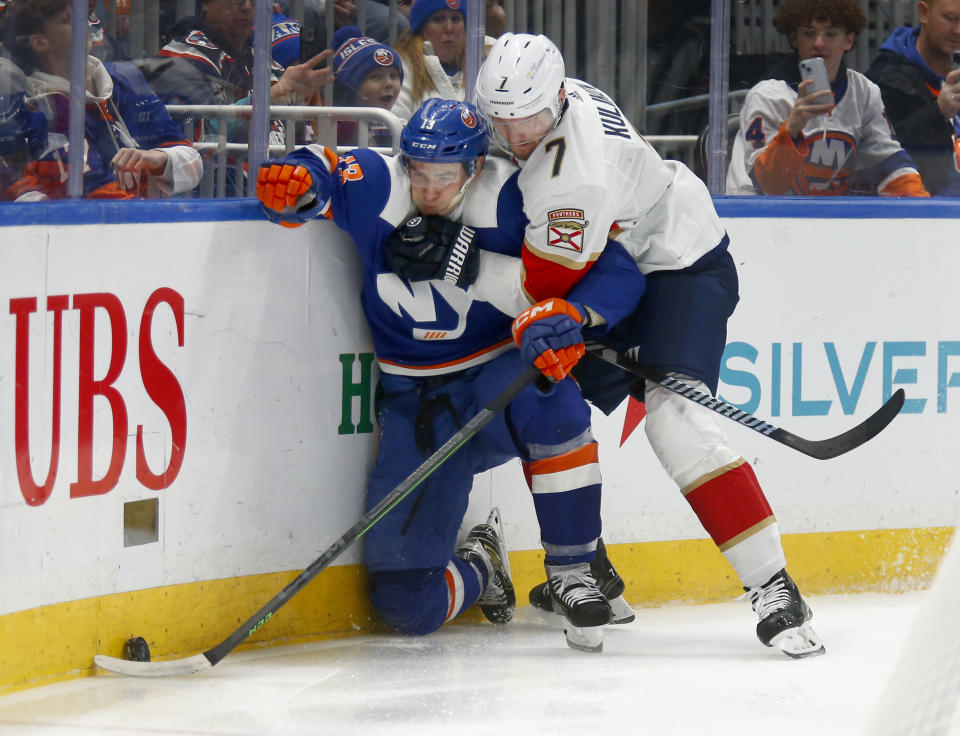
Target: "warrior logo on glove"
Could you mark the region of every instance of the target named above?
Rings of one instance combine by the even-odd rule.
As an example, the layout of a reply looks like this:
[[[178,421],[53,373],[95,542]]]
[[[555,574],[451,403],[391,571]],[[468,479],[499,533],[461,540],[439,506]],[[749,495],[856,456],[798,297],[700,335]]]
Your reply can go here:
[[[383,253],[387,267],[400,277],[412,281],[441,279],[464,289],[475,281],[479,265],[478,253],[474,247],[475,230],[437,215],[413,217],[389,235],[383,246]]]

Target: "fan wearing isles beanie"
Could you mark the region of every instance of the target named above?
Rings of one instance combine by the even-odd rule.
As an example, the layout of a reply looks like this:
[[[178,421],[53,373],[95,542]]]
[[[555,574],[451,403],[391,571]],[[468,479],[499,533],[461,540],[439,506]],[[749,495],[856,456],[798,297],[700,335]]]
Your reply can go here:
[[[334,103],[341,106],[369,106],[391,108],[397,99],[403,79],[403,69],[398,55],[392,48],[369,37],[365,37],[357,26],[344,26],[337,30],[333,38],[334,55],[333,62],[335,76]]]
[[[333,66],[335,74],[334,104],[338,106],[381,107],[389,111],[396,101],[399,94],[403,77],[403,70],[399,57],[394,50],[370,37],[363,36],[362,32],[357,26],[344,26],[337,30],[333,38],[334,47]],[[365,141],[358,140],[358,127],[356,121],[340,121],[337,126],[338,145],[390,146],[392,142],[390,133],[385,127],[372,125],[369,130],[369,138]]]
[[[464,100],[465,22],[467,0],[415,0],[409,12],[410,32],[398,38],[395,46],[403,64],[404,79],[399,97],[392,111],[405,123],[426,99],[434,97],[460,101]]]

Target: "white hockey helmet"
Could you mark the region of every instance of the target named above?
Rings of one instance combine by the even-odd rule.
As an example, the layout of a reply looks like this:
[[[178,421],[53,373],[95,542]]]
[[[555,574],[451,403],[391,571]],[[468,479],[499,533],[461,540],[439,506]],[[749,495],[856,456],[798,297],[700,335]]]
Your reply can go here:
[[[493,45],[479,71],[476,86],[476,104],[488,118],[507,119],[528,118],[548,108],[555,124],[559,119],[561,109],[560,94],[565,78],[565,68],[561,51],[545,36],[539,35],[504,33]],[[503,141],[496,139],[502,147]]]

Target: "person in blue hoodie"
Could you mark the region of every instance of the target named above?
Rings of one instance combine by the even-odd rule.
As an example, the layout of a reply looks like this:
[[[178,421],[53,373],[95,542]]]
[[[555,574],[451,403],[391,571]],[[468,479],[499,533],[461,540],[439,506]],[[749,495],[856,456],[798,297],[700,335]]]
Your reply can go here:
[[[895,29],[882,45],[866,75],[880,87],[887,114],[901,144],[908,152],[918,167],[927,190],[934,196],[960,196],[960,69],[952,69],[951,52],[960,50],[960,0],[921,0],[918,4],[920,25],[915,27],[905,26]]]

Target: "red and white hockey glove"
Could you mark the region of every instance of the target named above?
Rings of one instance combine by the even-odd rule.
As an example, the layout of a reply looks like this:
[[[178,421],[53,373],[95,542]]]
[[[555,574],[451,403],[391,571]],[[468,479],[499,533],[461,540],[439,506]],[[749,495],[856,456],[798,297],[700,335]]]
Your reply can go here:
[[[512,332],[524,360],[534,364],[546,376],[555,381],[563,380],[586,352],[582,332],[586,310],[583,306],[558,298],[550,298],[530,307],[519,314],[513,322]]]
[[[281,161],[266,161],[259,169],[256,189],[258,197],[269,219],[287,227],[297,227],[307,221],[308,217],[299,217],[298,212],[315,199],[315,190],[311,175],[305,166],[287,164]]]

